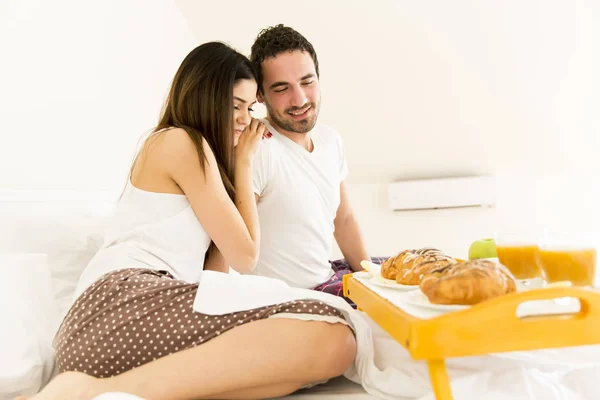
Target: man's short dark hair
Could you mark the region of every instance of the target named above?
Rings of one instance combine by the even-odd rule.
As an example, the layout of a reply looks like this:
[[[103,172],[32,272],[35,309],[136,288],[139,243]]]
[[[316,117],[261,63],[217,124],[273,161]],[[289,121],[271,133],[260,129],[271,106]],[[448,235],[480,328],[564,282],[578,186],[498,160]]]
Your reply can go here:
[[[301,34],[292,28],[280,24],[262,30],[258,35],[251,49],[250,59],[258,73],[258,87],[262,93],[263,76],[261,64],[267,59],[275,57],[279,54],[285,52],[291,52],[297,50],[304,51],[310,54],[313,60],[317,77],[319,77],[319,66],[316,53],[311,43]]]

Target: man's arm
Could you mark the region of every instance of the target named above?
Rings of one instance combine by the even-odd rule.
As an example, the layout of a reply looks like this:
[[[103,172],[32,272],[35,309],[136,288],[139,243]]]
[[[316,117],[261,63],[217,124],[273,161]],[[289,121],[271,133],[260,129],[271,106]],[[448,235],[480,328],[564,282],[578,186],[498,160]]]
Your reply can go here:
[[[359,226],[349,202],[344,182],[340,183],[340,203],[334,221],[334,236],[339,247],[346,260],[354,271],[364,270],[359,263],[363,260],[370,260],[364,242]]]

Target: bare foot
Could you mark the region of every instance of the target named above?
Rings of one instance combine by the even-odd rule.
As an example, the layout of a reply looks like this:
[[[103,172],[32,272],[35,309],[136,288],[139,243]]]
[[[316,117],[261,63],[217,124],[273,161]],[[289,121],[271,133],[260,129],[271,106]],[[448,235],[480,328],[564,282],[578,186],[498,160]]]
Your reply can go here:
[[[29,400],[89,400],[103,392],[101,387],[102,380],[79,372],[66,372],[57,376],[39,393],[30,398]],[[27,400],[27,398],[20,396],[14,400]]]

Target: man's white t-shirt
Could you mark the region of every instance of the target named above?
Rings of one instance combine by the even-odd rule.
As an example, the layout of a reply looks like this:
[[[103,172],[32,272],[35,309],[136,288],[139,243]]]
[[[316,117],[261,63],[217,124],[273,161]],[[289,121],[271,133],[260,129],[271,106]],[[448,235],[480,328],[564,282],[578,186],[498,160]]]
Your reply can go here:
[[[291,140],[277,132],[267,121],[263,121],[273,135],[270,139],[262,141],[260,148],[254,160],[253,171],[253,186],[255,193],[259,195],[258,209],[261,231],[261,243],[259,260],[254,274],[281,279],[291,286],[305,288],[312,288],[328,280],[333,274],[329,260],[332,250],[334,226],[334,221],[340,201],[340,184],[347,176],[347,167],[341,137],[335,130],[316,124],[311,133],[314,149],[309,152]]]

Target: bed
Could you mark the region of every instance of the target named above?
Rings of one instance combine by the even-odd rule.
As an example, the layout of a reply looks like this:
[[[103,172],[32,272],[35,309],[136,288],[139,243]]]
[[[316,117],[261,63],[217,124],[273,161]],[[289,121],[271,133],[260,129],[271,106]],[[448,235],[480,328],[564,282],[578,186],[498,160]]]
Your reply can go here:
[[[113,209],[119,193],[66,191],[22,191],[0,190],[0,272],[5,279],[0,279],[0,293],[2,308],[0,338],[0,400],[13,399],[16,394],[31,395],[37,393],[55,374],[54,355],[51,342],[59,323],[67,310],[80,273],[102,243],[104,227]],[[597,397],[595,380],[600,374],[600,345],[593,348],[574,348],[570,351],[551,351],[540,354],[509,354],[505,357],[482,357],[448,362],[456,400],[478,398],[495,399],[532,400],[540,398],[559,400],[585,400]],[[376,398],[434,400],[425,363],[413,362],[402,347],[373,323],[367,329],[372,342],[370,358],[356,359],[367,374],[346,374],[357,384],[343,377],[286,397],[290,399],[363,400]],[[134,400],[136,396],[106,393],[96,400]],[[496,367],[489,368],[491,360]]]
[[[3,327],[0,331],[0,400],[12,399],[19,394],[31,395],[37,393],[55,374],[54,355],[51,343],[54,333],[67,310],[79,275],[102,242],[102,232],[119,194],[94,191],[0,190],[0,271],[4,277],[10,276],[15,279],[0,279],[0,290],[1,304],[11,306],[2,308]],[[358,385],[342,377],[332,381],[287,397],[291,399],[374,399]],[[125,400],[132,397],[125,394],[105,394],[102,398]]]

